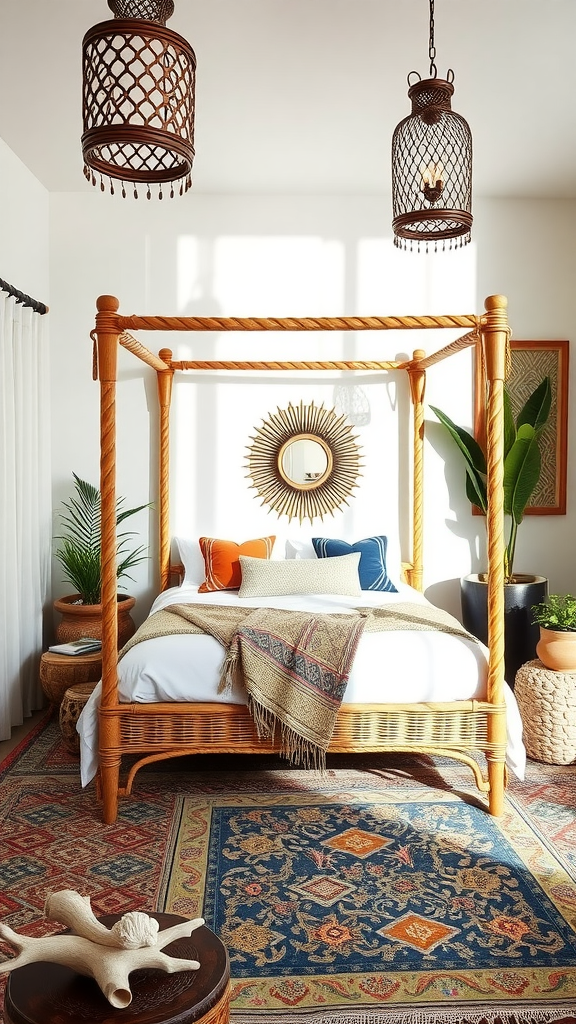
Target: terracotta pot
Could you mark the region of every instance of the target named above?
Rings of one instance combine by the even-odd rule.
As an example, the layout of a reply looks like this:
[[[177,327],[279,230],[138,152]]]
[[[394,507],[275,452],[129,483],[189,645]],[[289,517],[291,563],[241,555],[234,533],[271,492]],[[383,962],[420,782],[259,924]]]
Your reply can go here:
[[[56,636],[57,642],[61,643],[85,637],[101,638],[102,632],[102,605],[86,605],[79,603],[80,599],[78,593],[54,600],[54,609],[62,615],[62,619],[56,629]],[[121,648],[135,633],[136,627],[130,613],[135,604],[135,598],[128,595],[118,594],[118,647]]]
[[[576,672],[576,631],[558,631],[540,627],[540,639],[536,647],[536,654],[545,667],[557,672]]]

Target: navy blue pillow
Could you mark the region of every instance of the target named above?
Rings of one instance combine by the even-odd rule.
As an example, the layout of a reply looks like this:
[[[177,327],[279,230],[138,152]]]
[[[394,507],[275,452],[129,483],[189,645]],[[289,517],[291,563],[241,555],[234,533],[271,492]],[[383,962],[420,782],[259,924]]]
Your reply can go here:
[[[361,590],[383,591],[397,593],[397,589],[388,576],[386,565],[387,537],[382,535],[364,539],[352,544],[340,540],[329,538],[312,538],[312,543],[318,558],[338,556],[360,551],[359,572]]]

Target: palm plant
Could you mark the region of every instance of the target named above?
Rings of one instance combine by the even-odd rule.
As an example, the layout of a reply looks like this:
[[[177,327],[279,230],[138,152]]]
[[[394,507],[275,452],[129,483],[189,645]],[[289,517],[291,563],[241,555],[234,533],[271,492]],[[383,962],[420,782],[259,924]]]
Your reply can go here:
[[[54,538],[61,543],[54,553],[64,570],[63,581],[70,582],[81,598],[83,604],[96,605],[101,603],[101,495],[97,488],[73,473],[75,493],[69,500],[62,503],[65,511],[58,514],[64,532]],[[117,579],[132,578],[127,571],[147,558],[147,548],[143,545],[130,549],[128,538],[134,536],[133,532],[128,531],[117,534]],[[116,522],[117,526],[129,517],[150,506],[145,504],[129,509],[123,509],[124,499],[118,497]]]
[[[546,376],[532,393],[514,420],[509,394],[504,388],[504,512],[509,518],[509,530],[504,557],[504,570],[506,582],[512,582],[518,526],[522,521],[530,499],[539,480],[541,469],[540,436],[550,414],[552,398],[550,378]],[[486,515],[487,511],[487,471],[486,454],[476,439],[466,430],[458,426],[444,413],[432,405],[432,411],[447,429],[465,459],[466,477],[466,493],[468,500]]]

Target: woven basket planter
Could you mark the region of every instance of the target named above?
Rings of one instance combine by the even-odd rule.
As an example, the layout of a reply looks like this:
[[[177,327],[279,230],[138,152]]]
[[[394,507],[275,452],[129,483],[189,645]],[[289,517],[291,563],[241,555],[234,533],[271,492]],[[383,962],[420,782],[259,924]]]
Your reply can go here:
[[[514,691],[524,726],[524,742],[528,756],[532,759],[551,764],[564,765],[576,763],[576,672],[558,672],[545,668],[540,660],[532,660],[523,665],[517,672]]]

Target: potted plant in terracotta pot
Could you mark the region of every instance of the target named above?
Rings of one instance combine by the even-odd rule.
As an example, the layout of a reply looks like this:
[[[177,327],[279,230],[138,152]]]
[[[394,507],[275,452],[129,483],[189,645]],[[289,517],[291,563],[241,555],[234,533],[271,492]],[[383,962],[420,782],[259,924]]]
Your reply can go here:
[[[532,607],[532,620],[540,629],[540,639],[536,647],[537,656],[546,667],[554,671],[563,672],[576,672],[576,596],[569,594],[550,594],[544,602],[539,603]]]
[[[63,570],[63,580],[73,585],[74,593],[54,601],[54,607],[63,617],[56,629],[57,642],[65,642],[86,636],[101,638],[101,502],[100,490],[74,473],[74,495],[62,503],[63,509],[59,514],[62,532],[55,538],[59,543],[54,553]],[[135,535],[130,531],[117,533],[117,576],[120,588],[123,578],[132,578],[127,571],[147,558],[147,549],[142,545],[131,548],[129,538]],[[130,614],[135,602],[135,597],[118,593],[118,643],[120,648],[134,633],[136,628]],[[124,510],[124,498],[118,498],[116,526],[150,505],[146,504]]]
[[[541,576],[515,572],[514,563],[518,529],[541,474],[541,458],[539,439],[549,417],[552,399],[550,377],[544,377],[514,418],[508,392],[504,389],[504,513],[507,518],[508,528],[504,558],[505,592],[505,678],[513,686],[517,669],[534,656],[539,631],[531,619],[531,607],[545,599],[547,592],[547,579]],[[486,453],[474,436],[456,424],[438,408],[431,406],[433,412],[448,431],[464,458],[466,471],[465,486],[467,499],[486,516],[487,510]],[[466,575],[461,582],[462,619],[466,628],[483,642],[487,644],[487,573]]]

